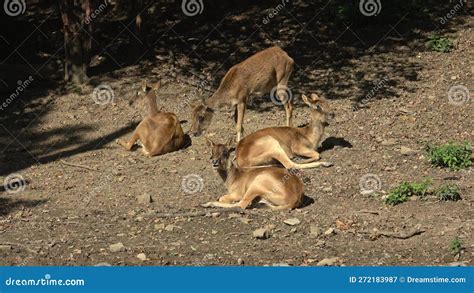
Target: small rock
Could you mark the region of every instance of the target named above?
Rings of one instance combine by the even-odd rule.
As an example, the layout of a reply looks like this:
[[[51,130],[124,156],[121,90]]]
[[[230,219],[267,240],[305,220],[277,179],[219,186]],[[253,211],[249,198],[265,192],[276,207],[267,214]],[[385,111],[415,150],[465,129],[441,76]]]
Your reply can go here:
[[[291,266],[287,263],[286,263],[280,262],[282,263],[273,263],[272,266],[277,267],[287,267]]]
[[[388,139],[386,139],[381,142],[381,145],[387,146],[391,146],[396,144],[396,140],[392,138]]]
[[[284,223],[288,225],[293,226],[300,224],[302,222],[298,219],[296,218],[292,218],[290,219],[284,220]]]
[[[168,225],[167,225],[164,229],[169,232],[171,232],[177,227],[171,224],[170,224]]]
[[[336,232],[334,228],[330,228],[323,233],[326,235],[331,235],[336,234]]]
[[[215,213],[211,213],[211,217],[214,218],[216,218],[220,216],[222,214],[218,212],[213,212]]]
[[[320,236],[322,232],[320,228],[314,225],[311,225],[310,228],[310,236],[314,237],[318,237]]]
[[[140,253],[136,256],[139,260],[144,261],[148,260],[147,259],[146,254],[144,253]]]
[[[159,224],[155,224],[154,226],[155,230],[164,230],[165,228],[165,224],[161,223]]]
[[[120,243],[116,243],[109,246],[110,251],[113,252],[120,252],[125,250],[125,248],[123,244],[124,243],[118,242]]]
[[[407,155],[405,156],[417,154],[419,152],[416,150],[414,150],[410,148],[403,146],[400,149],[400,153],[403,155]]]
[[[107,267],[111,267],[112,265],[106,262],[103,262],[99,263],[93,266],[100,267],[102,266]]]
[[[237,261],[238,265],[243,265],[244,263],[244,261],[240,258],[239,257]]]
[[[253,237],[257,238],[258,239],[262,239],[262,240],[270,238],[271,234],[269,230],[265,228],[258,228],[260,229],[256,229],[253,233]]]
[[[331,192],[332,191],[332,187],[325,187],[321,190],[327,193]]]
[[[331,266],[339,262],[340,258],[339,257],[335,257],[333,258],[326,258],[322,260],[317,263],[317,266]]]
[[[152,199],[150,195],[146,193],[143,194],[139,195],[138,194],[137,200],[138,198],[138,203],[141,204],[148,204],[152,202]]]
[[[0,245],[0,251],[4,252],[8,252],[8,251],[12,250],[13,247],[10,245]]]

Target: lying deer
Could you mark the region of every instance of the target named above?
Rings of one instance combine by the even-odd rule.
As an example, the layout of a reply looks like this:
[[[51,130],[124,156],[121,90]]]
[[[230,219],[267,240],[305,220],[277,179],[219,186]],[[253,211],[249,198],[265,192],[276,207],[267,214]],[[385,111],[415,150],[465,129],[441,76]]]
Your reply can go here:
[[[135,143],[139,142],[143,146],[142,150],[145,155],[150,156],[160,155],[180,149],[184,143],[184,134],[177,116],[173,113],[165,113],[158,110],[156,99],[157,92],[160,87],[160,82],[149,85],[144,80],[142,87],[142,92],[148,101],[149,113],[136,128],[132,136],[128,142],[124,142],[119,139],[116,142],[127,150],[130,151]]]
[[[286,122],[287,126],[292,126],[292,112],[293,108],[291,98],[285,91],[288,81],[293,69],[294,63],[293,59],[289,57],[287,53],[279,47],[271,47],[255,54],[242,62],[231,67],[222,80],[218,89],[211,97],[197,105],[193,108],[192,119],[191,133],[197,136],[209,126],[214,112],[217,108],[223,105],[229,105],[236,106],[236,119],[237,141],[241,140],[242,125],[246,108],[246,103],[250,96],[263,95],[271,92],[277,95],[279,100],[283,103],[286,114]]]
[[[302,99],[310,108],[311,121],[307,126],[298,128],[294,127],[273,127],[262,129],[247,136],[238,143],[236,150],[236,165],[240,168],[247,168],[277,161],[281,163],[286,169],[297,169],[312,168],[320,166],[330,167],[333,163],[325,162],[314,162],[320,159],[320,155],[315,149],[319,144],[322,137],[329,118],[333,119],[334,115],[330,110],[329,104],[327,100],[319,97],[315,94],[311,94],[311,99],[302,94]],[[296,155],[309,158],[299,163],[294,162],[290,159],[296,156]]]
[[[304,190],[304,186],[301,180],[294,174],[283,168],[273,167],[269,167],[247,170],[239,170],[229,159],[230,152],[229,147],[233,140],[230,140],[227,145],[217,144],[207,138],[207,145],[212,147],[212,153],[211,162],[213,167],[218,173],[227,187],[228,193],[220,197],[218,201],[214,202],[209,202],[201,206],[206,207],[222,207],[227,208],[238,207],[245,209],[258,199],[263,203],[267,205],[273,210],[292,209],[301,206]]]

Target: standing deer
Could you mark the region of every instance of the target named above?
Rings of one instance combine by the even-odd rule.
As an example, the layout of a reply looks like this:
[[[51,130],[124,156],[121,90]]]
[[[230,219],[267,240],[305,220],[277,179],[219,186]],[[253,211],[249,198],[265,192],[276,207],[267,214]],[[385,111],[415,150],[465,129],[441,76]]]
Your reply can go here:
[[[209,98],[193,108],[192,119],[191,133],[197,136],[209,126],[215,109],[223,105],[229,105],[236,106],[236,119],[237,141],[240,141],[243,129],[242,125],[246,107],[247,101],[251,96],[262,95],[270,93],[278,95],[278,99],[283,103],[286,114],[286,122],[287,126],[292,126],[292,112],[293,108],[291,98],[285,91],[288,81],[293,69],[294,63],[293,59],[281,48],[276,46],[264,50],[257,53],[242,62],[231,67],[223,78],[217,91]]]
[[[143,147],[142,150],[145,155],[150,156],[160,155],[181,149],[184,143],[184,134],[177,116],[173,113],[166,113],[159,111],[156,102],[156,98],[157,92],[160,87],[160,81],[159,83],[148,85],[145,80],[142,85],[142,94],[144,94],[148,101],[149,113],[136,128],[132,136],[128,142],[124,142],[119,139],[116,142],[127,150],[130,151],[135,143],[139,141]]]
[[[247,168],[277,161],[287,169],[298,168],[296,169],[312,168],[320,166],[329,167],[333,163],[325,162],[314,162],[320,159],[319,153],[315,150],[319,144],[324,133],[325,128],[328,124],[328,119],[332,119],[334,115],[331,111],[327,100],[319,97],[315,94],[311,94],[311,99],[302,94],[302,99],[310,108],[311,121],[307,126],[298,128],[294,127],[273,127],[262,129],[247,136],[238,143],[236,150],[236,165],[240,168]],[[290,159],[297,155],[309,158],[299,163],[294,162]]]
[[[283,168],[275,167],[269,167],[247,170],[239,170],[229,159],[230,152],[229,147],[233,140],[230,140],[227,145],[217,144],[207,138],[207,145],[212,147],[212,153],[211,162],[213,167],[218,173],[227,187],[228,193],[220,197],[218,201],[205,203],[201,206],[206,207],[222,207],[227,208],[238,207],[245,209],[258,199],[263,203],[267,205],[273,210],[292,209],[299,207],[302,203],[304,188],[302,181],[293,173]]]

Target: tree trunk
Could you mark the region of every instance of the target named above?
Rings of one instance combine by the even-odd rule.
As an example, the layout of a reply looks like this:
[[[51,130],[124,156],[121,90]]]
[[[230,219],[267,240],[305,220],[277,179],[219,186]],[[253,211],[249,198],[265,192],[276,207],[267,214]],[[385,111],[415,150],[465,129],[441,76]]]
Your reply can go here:
[[[91,36],[93,19],[91,19],[91,0],[60,0],[60,7],[63,24],[65,57],[64,68],[64,80],[76,84],[81,84],[87,81],[87,71],[90,61]]]

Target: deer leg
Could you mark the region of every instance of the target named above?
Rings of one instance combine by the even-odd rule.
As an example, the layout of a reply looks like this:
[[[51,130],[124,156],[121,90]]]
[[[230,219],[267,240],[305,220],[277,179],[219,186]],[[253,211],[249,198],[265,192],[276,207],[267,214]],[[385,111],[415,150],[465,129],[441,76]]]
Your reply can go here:
[[[298,163],[308,163],[312,162],[317,161],[320,159],[320,154],[316,151],[310,148],[305,147],[301,146],[303,147],[297,147],[293,150],[296,154],[300,156],[310,158],[301,161]]]
[[[246,106],[244,102],[240,103],[239,102],[236,106],[237,112],[237,123],[236,127],[237,133],[237,141],[238,143],[241,139],[241,134],[243,129],[242,125]]]
[[[286,66],[284,74],[280,79],[278,83],[278,88],[282,87],[284,89],[281,91],[277,91],[278,96],[281,102],[284,103],[284,107],[285,109],[287,126],[292,127],[292,115],[293,109],[291,91],[287,90],[287,85],[293,69],[293,66]]]
[[[130,151],[131,150],[133,146],[139,138],[139,136],[136,131],[135,131],[132,136],[128,142],[125,142],[119,139],[116,140],[116,143],[120,145],[128,151]]]
[[[273,159],[277,160],[287,169],[303,169],[314,168],[322,166],[327,167],[332,166],[333,164],[329,162],[320,162],[300,163],[296,163],[292,161],[284,151],[280,149],[280,150],[275,153],[272,157],[273,157]]]

